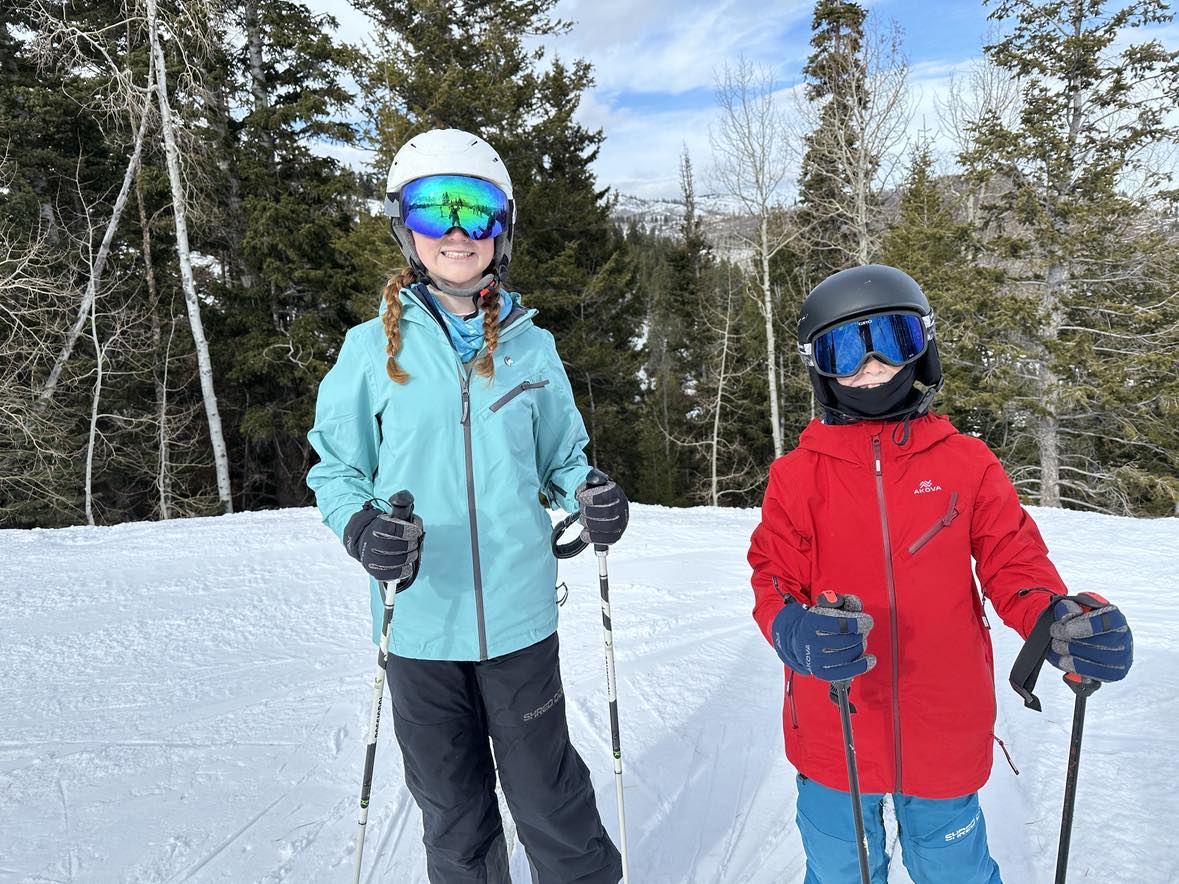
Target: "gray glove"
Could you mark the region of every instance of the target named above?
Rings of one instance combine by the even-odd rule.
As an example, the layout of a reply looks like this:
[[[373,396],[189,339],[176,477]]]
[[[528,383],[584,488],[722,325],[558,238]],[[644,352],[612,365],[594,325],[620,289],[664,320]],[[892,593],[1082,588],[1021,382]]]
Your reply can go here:
[[[583,541],[597,545],[610,545],[620,539],[628,524],[629,504],[625,494],[615,482],[608,480],[604,485],[588,486],[584,482],[576,489],[575,496],[580,508],[579,518],[584,529],[580,535]]]
[[[406,580],[413,574],[420,555],[420,547],[425,534],[421,517],[413,516],[411,521],[396,518],[367,504],[349,520],[344,532],[344,545],[349,554],[363,565],[369,575],[380,581],[397,582]]]

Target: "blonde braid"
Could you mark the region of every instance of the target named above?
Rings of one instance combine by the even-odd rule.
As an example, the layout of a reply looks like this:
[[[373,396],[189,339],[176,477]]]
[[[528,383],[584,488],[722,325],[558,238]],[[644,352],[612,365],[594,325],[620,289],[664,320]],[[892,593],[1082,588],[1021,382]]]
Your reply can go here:
[[[479,376],[490,379],[494,377],[494,353],[498,345],[501,302],[500,287],[496,285],[494,292],[489,295],[482,297],[480,305],[483,313],[484,340],[487,351],[480,359],[476,366],[476,372]]]
[[[400,290],[412,284],[415,279],[414,272],[407,267],[389,278],[383,292],[386,305],[384,324],[388,341],[387,348],[388,357],[386,369],[389,376],[396,383],[405,384],[411,376],[398,365],[396,357],[401,347],[401,335],[399,323],[402,308],[399,297]]]

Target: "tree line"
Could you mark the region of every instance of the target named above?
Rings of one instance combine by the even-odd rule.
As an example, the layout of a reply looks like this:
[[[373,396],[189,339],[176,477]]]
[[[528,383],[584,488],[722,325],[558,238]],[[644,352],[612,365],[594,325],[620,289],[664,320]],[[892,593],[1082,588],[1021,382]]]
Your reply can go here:
[[[612,220],[612,194],[596,182],[591,166],[607,134],[578,123],[578,103],[594,79],[587,62],[549,57],[536,42],[568,31],[549,0],[351,0],[373,25],[362,46],[339,41],[332,19],[294,0],[128,0],[85,4],[18,0],[0,13],[0,525],[14,527],[95,524],[305,505],[315,393],[349,327],[375,315],[383,281],[403,264],[379,211],[385,171],[398,145],[424,129],[447,125],[481,133],[499,149],[513,177],[520,214],[510,282],[554,334],[591,437],[589,459],[621,481],[636,501],[669,505],[757,505],[769,465],[815,414],[807,376],[794,351],[796,309],[811,286],[840,268],[879,260],[905,269],[923,285],[937,311],[939,346],[949,380],[935,407],[997,450],[1027,502],[1135,515],[1173,515],[1179,505],[1179,255],[1171,109],[1179,103],[1179,55],[1139,31],[1171,19],[1165,4],[991,0],[994,35],[939,109],[953,155],[937,156],[931,137],[911,137],[914,95],[901,33],[850,2],[818,0],[802,84],[786,89],[773,72],[737,58],[717,73],[711,162],[680,158],[681,219],[671,235]],[[372,168],[358,171],[314,148],[323,143],[372,151]],[[723,214],[699,193],[723,196]]]

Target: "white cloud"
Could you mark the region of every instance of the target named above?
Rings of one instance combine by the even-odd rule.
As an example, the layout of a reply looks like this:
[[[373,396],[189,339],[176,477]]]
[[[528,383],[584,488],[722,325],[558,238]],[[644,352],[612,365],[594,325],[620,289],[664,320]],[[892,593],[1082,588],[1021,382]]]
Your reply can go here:
[[[813,4],[796,0],[773,5],[755,0],[678,3],[666,0],[635,4],[626,0],[565,0],[557,5],[556,14],[576,22],[571,32],[547,46],[562,55],[584,57],[594,65],[599,90],[607,94],[630,92],[681,93],[702,87],[712,87],[714,70],[739,56],[772,64],[782,70],[792,69],[806,47],[805,41],[792,49],[784,44],[784,33],[809,17]]]

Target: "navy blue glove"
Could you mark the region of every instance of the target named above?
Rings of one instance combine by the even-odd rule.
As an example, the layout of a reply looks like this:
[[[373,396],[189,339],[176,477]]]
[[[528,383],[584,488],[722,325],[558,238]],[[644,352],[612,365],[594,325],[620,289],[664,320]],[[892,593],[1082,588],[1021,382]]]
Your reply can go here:
[[[424,533],[422,520],[414,515],[410,521],[397,518],[373,507],[371,501],[351,517],[345,528],[343,540],[347,552],[360,563],[370,575],[380,581],[393,582],[402,581],[412,575],[419,556]]]
[[[1054,602],[1052,610],[1054,621],[1050,628],[1052,643],[1046,659],[1058,669],[1104,682],[1121,680],[1128,673],[1133,657],[1133,638],[1125,617],[1117,607],[1111,604],[1086,611],[1081,605],[1069,598],[1063,598]]]
[[[589,486],[584,482],[576,489],[575,496],[580,508],[579,518],[583,528],[581,539],[588,543],[610,545],[620,539],[628,524],[629,506],[627,498],[621,487],[611,480],[602,485]]]
[[[793,599],[776,615],[771,629],[775,648],[782,661],[795,672],[831,681],[843,681],[865,673],[876,664],[876,656],[865,653],[867,635],[873,625],[873,617],[863,612],[862,602],[855,595],[844,595],[842,608],[806,607]]]

